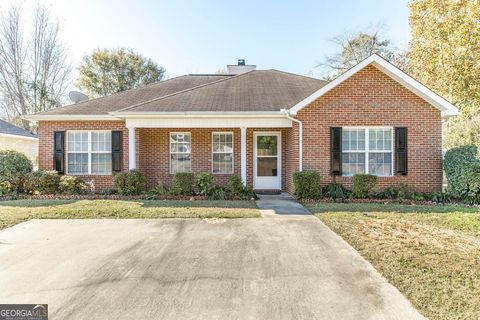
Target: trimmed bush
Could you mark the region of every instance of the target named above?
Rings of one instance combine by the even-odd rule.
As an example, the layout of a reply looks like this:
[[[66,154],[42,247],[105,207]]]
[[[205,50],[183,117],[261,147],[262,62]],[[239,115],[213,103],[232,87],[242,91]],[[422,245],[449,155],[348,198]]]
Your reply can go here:
[[[451,149],[446,152],[444,160],[444,166],[448,182],[448,189],[452,196],[472,203],[476,203],[480,202],[480,161],[477,157],[477,147],[473,145],[469,145]]]
[[[240,176],[236,175],[229,177],[228,185],[232,196],[236,198],[239,198],[243,200],[250,200],[252,199],[256,200],[257,196],[253,190],[249,187],[244,185],[242,180]]]
[[[197,176],[196,181],[196,186],[201,195],[208,195],[212,186],[212,181],[213,183],[214,178],[212,175],[207,172],[202,172]]]
[[[356,198],[365,198],[369,197],[372,193],[373,189],[377,186],[378,181],[378,177],[374,175],[368,174],[355,174],[353,177],[353,186],[352,190],[353,192],[353,196]]]
[[[140,172],[136,170],[131,170],[127,172],[122,172],[115,175],[114,180],[115,187],[119,194],[124,195],[137,195],[141,193],[144,188],[145,183],[145,179],[144,175]]]
[[[54,194],[58,192],[60,183],[60,177],[56,171],[35,171],[28,174],[26,179],[24,188],[26,192],[34,194]]]
[[[2,183],[5,192],[23,192],[26,177],[33,169],[32,163],[25,154],[12,150],[5,150],[0,152],[0,180]]]
[[[324,188],[324,193],[329,197],[336,202],[344,202],[349,196],[349,190],[344,187],[343,184],[334,182],[335,183],[331,183]]]
[[[59,188],[60,192],[67,194],[81,194],[85,193],[88,189],[86,182],[80,178],[75,176],[69,176],[65,175],[60,177],[60,181]]]
[[[173,178],[173,192],[178,195],[192,195],[194,192],[194,177],[192,173],[176,173]]]
[[[317,199],[321,197],[320,174],[316,171],[301,171],[299,172],[295,172],[293,176],[294,194],[299,199]]]

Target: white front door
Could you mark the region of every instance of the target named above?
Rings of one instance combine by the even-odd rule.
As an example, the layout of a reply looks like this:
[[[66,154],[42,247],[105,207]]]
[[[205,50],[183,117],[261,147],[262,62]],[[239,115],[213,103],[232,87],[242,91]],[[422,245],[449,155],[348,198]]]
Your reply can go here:
[[[281,190],[281,132],[254,132],[254,189],[261,190]]]

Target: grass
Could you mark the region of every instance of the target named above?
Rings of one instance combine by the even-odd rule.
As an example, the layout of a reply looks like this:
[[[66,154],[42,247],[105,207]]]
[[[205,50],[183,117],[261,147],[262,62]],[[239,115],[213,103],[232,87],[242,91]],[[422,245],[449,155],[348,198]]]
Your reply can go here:
[[[0,202],[0,229],[31,219],[75,219],[98,218],[242,218],[259,217],[260,215],[253,201],[210,201],[206,200],[188,201],[165,201],[151,200],[131,201],[109,200],[15,200]]]
[[[307,206],[316,216],[357,250],[386,278],[410,299],[414,306],[427,317],[431,319],[480,319],[480,209],[453,206],[433,207],[429,206],[368,204],[335,204],[327,203]]]

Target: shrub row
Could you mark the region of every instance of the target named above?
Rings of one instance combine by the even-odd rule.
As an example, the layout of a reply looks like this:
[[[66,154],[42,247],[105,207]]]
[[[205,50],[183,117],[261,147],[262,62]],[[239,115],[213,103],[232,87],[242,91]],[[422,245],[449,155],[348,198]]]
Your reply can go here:
[[[94,189],[80,178],[73,176],[59,175],[55,172],[41,171],[33,171],[33,166],[30,160],[22,153],[15,151],[0,151],[0,195],[13,194],[28,194],[43,195],[60,193],[74,195],[84,194]],[[234,175],[229,179],[228,188],[214,184],[214,177],[208,173],[204,172],[195,177],[192,173],[178,173],[174,175],[172,186],[168,186],[160,183],[153,189],[149,191],[148,196],[152,197],[165,196],[193,196],[197,193],[210,199],[221,200],[229,198],[240,199],[249,199],[256,198],[255,192],[244,185],[240,177]],[[140,195],[145,189],[145,177],[140,171],[130,170],[132,171],[115,174],[114,179],[115,189],[102,191],[102,195],[117,194],[128,196]]]
[[[226,187],[214,184],[214,177],[210,174],[206,172],[202,172],[195,178],[192,173],[178,173],[174,175],[172,186],[169,186],[163,183],[159,183],[155,188],[149,191],[149,195],[153,198],[160,196],[171,195],[190,196],[198,193],[206,197],[211,200],[240,199],[245,200],[256,199],[256,195],[251,188],[245,186],[239,176],[231,176]]]
[[[366,174],[358,174],[353,176],[353,188],[352,192],[348,191],[341,183],[332,183],[324,188],[322,190],[320,175],[318,171],[302,171],[294,173],[293,177],[294,193],[298,199],[318,199],[323,196],[327,196],[337,201],[342,201],[351,194],[356,198],[366,198],[372,195],[373,191],[377,184],[378,180],[377,176]]]
[[[458,186],[454,184],[452,187],[457,187],[457,194],[449,191],[444,192],[422,193],[416,191],[413,186],[402,182],[398,187],[393,187],[387,188],[381,191],[376,191],[378,180],[377,176],[366,174],[358,174],[353,176],[352,181],[352,190],[347,189],[342,183],[334,182],[322,188],[320,182],[320,176],[318,172],[312,171],[304,171],[300,172],[296,172],[293,177],[294,191],[296,198],[301,199],[310,199],[329,198],[336,202],[342,202],[348,199],[387,199],[403,201],[403,200],[424,201],[430,201],[440,203],[446,203],[454,200],[459,201],[466,200],[470,203],[474,202],[473,198],[457,197],[458,194],[471,194],[466,191],[465,185]],[[470,191],[477,185],[472,183],[467,185]],[[476,172],[472,170],[468,171],[471,176]],[[466,176],[456,180],[467,179]]]

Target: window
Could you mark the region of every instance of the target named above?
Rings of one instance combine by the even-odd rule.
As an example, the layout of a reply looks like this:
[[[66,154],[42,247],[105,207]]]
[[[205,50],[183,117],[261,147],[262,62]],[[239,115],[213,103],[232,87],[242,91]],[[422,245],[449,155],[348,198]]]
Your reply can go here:
[[[392,152],[393,142],[392,128],[342,128],[342,168],[343,174],[348,176],[360,173],[367,173],[382,176],[388,176],[392,175]]]
[[[170,172],[173,174],[180,172],[191,172],[191,133],[170,133]]]
[[[80,175],[93,174],[106,175],[111,174],[112,170],[111,155],[111,131],[67,131],[67,174]]]
[[[233,133],[212,133],[212,172],[215,174],[233,174]]]

